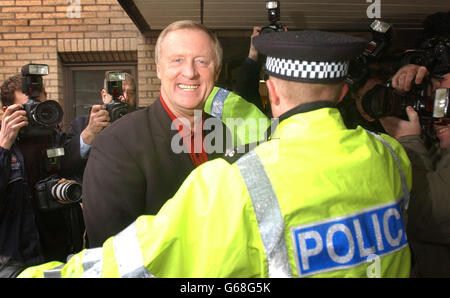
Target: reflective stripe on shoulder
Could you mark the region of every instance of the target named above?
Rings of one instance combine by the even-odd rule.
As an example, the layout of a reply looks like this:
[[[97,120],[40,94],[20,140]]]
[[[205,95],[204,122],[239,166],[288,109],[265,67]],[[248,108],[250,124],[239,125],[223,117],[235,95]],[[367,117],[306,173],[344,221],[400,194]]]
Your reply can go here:
[[[99,248],[87,249],[85,252],[82,258],[83,275],[81,276],[84,278],[96,278],[101,277],[103,263],[102,252],[102,247],[97,247]]]
[[[64,266],[64,264],[60,265],[60,266],[44,271],[44,278],[61,278],[61,271]]]
[[[391,154],[396,164],[399,171],[402,185],[403,195],[403,202],[401,202],[403,205],[403,209],[406,210],[408,209],[409,200],[410,196],[410,192],[407,185],[405,175],[401,167],[399,158],[392,147],[390,143],[385,140],[384,138],[377,134],[368,130],[365,130],[369,133],[375,137],[379,140],[387,147]]]
[[[268,265],[269,277],[292,277],[286,243],[284,234],[285,230],[285,225],[276,195],[262,163],[254,150],[252,150],[237,161],[236,164],[240,171],[249,192],[257,220],[259,230],[263,243]]]
[[[121,277],[129,277],[136,278],[153,277],[148,271],[145,266],[143,260],[142,253],[137,236],[136,222],[134,222],[124,230],[117,235],[113,239],[113,244],[115,255],[116,261],[118,265],[119,271]]]
[[[211,104],[211,109],[210,114],[214,117],[221,119],[222,119],[223,109],[225,100],[230,92],[231,91],[221,88],[220,88],[214,97]]]

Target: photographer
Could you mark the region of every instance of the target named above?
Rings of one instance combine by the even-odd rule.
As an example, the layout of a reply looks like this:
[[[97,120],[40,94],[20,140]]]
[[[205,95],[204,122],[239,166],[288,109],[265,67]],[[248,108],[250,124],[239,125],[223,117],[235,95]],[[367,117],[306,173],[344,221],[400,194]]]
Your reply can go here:
[[[101,91],[101,94],[103,105],[93,105],[89,114],[80,116],[74,119],[71,124],[65,147],[68,154],[75,162],[70,163],[72,170],[76,175],[79,180],[81,180],[83,175],[89,153],[94,140],[96,137],[103,129],[111,124],[111,118],[108,112],[105,108],[106,104],[111,104],[113,97],[108,91],[108,77],[109,71],[105,72],[104,87]],[[129,73],[125,73],[125,79],[122,83],[122,91],[118,98],[119,102],[126,103],[133,110],[136,106],[136,87],[134,79]],[[74,164],[76,167],[72,168]]]
[[[23,83],[27,76],[22,74],[11,77],[5,81],[1,87],[1,98],[4,114],[1,122],[0,141],[0,277],[12,277],[19,272],[21,267],[39,263],[51,259],[65,260],[69,254],[79,251],[82,247],[82,215],[79,205],[63,205],[56,211],[44,211],[40,209],[41,204],[34,186],[51,174],[57,173],[62,161],[61,156],[52,156],[48,154],[62,151],[60,146],[64,139],[64,135],[58,127],[44,128],[31,122],[36,121],[39,108],[34,109],[35,114],[31,117],[28,108],[41,106],[40,115],[48,121],[53,115],[48,111],[58,103],[50,101],[42,107],[41,103],[47,103],[46,94],[40,78],[41,87],[33,90],[33,96],[23,93]],[[62,117],[61,110],[56,110],[56,118]],[[35,83],[40,80],[31,81]]]
[[[259,35],[274,32],[284,32],[288,30],[286,26],[283,26],[280,22],[280,1],[266,1],[266,7],[268,15],[269,25],[264,27],[258,26],[254,26],[250,39],[250,44],[248,56],[246,57],[241,66],[236,81],[236,93],[255,105],[267,115],[271,114],[269,102],[263,102],[259,90],[261,69],[265,58],[258,51],[255,47],[253,42],[253,38]]]
[[[411,107],[407,108],[408,121],[393,117],[382,118],[381,122],[387,132],[398,140],[404,147],[413,166],[413,185],[408,212],[408,219],[407,232],[413,255],[413,264],[412,277],[450,277],[450,202],[449,198],[450,186],[450,137],[449,124],[443,120],[435,121],[433,126],[437,139],[428,147],[421,136],[423,132],[419,121],[421,116]],[[392,79],[393,87],[400,91],[407,91],[411,89],[412,81],[419,85],[429,73],[425,67],[417,65],[406,65],[400,69]],[[440,88],[450,88],[450,73],[445,73],[440,80],[433,79],[433,90]]]

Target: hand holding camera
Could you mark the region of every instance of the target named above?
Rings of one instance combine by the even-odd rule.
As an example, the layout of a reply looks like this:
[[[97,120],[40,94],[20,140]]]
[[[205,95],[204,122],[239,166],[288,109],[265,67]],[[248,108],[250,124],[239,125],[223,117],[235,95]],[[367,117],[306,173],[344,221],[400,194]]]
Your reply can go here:
[[[60,179],[56,175],[52,175],[36,183],[35,187],[38,203],[39,209],[43,211],[49,211],[61,208],[62,207],[67,204],[71,204],[80,202],[82,198],[82,185],[73,180]]]
[[[43,76],[48,75],[48,66],[44,64],[34,64],[30,63],[22,67],[22,92],[27,95],[29,99],[22,107],[26,112],[29,124],[27,128],[21,130],[21,134],[25,136],[35,136],[52,134],[54,130],[61,121],[63,117],[63,111],[58,102],[51,100],[45,100],[41,101],[41,94],[43,91]]]
[[[102,105],[94,105],[91,109],[88,126],[82,131],[81,136],[85,144],[92,145],[95,138],[101,131],[111,123],[109,114]]]
[[[397,139],[405,136],[414,135],[421,135],[421,127],[418,113],[411,107],[409,105],[406,110],[408,121],[395,117],[385,117],[380,119],[380,121],[383,126],[388,134]]]
[[[414,65],[413,63],[408,65],[404,66],[396,73],[392,79],[392,87],[396,89],[401,92],[409,92],[411,89],[412,81],[417,85],[421,84],[425,76],[429,75],[428,69],[424,66]]]
[[[4,148],[9,150],[14,142],[21,128],[28,125],[28,119],[26,115],[26,111],[22,110],[22,105],[18,104],[10,106],[4,111],[0,133],[0,146]]]
[[[126,79],[126,73],[118,71],[111,71],[107,73],[107,94],[111,95],[112,97],[111,101],[103,105],[104,109],[109,113],[110,121],[111,123],[134,110],[134,108],[126,102],[123,96],[123,89],[122,87],[123,83]]]

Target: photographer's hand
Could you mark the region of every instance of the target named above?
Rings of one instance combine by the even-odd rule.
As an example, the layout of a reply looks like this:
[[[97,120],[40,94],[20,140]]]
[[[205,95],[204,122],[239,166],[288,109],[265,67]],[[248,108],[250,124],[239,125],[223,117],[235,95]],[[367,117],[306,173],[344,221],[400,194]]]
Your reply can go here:
[[[8,150],[11,148],[21,128],[28,125],[28,121],[26,115],[26,111],[19,109],[23,106],[19,104],[15,104],[8,107],[5,111],[3,115],[1,128],[0,133],[0,146]]]
[[[110,124],[110,118],[108,112],[104,109],[102,105],[94,105],[91,110],[90,115],[88,126],[82,131],[81,136],[85,144],[92,145],[95,138],[102,130]]]
[[[398,140],[400,138],[405,136],[414,135],[421,135],[421,128],[418,114],[412,107],[408,106],[406,110],[409,121],[406,121],[396,117],[384,117],[380,119],[380,121],[383,127],[388,134]]]
[[[413,64],[409,64],[400,68],[397,72],[392,79],[392,86],[396,89],[401,92],[407,92],[411,90],[411,86],[413,79],[416,84],[421,84],[425,76],[429,74],[428,70],[425,66],[421,66]]]
[[[255,26],[254,25],[253,30],[251,37],[250,47],[248,57],[249,58],[255,61],[259,60],[258,59],[258,52],[254,46],[253,43],[253,39],[254,37],[259,35],[262,28],[261,26]]]

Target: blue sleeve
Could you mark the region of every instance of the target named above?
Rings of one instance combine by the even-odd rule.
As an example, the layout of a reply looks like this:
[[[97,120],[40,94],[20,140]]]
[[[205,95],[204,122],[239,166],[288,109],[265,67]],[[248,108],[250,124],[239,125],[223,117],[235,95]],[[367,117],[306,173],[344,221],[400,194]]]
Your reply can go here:
[[[83,159],[87,159],[91,148],[91,145],[85,144],[82,138],[80,133],[80,155]]]

